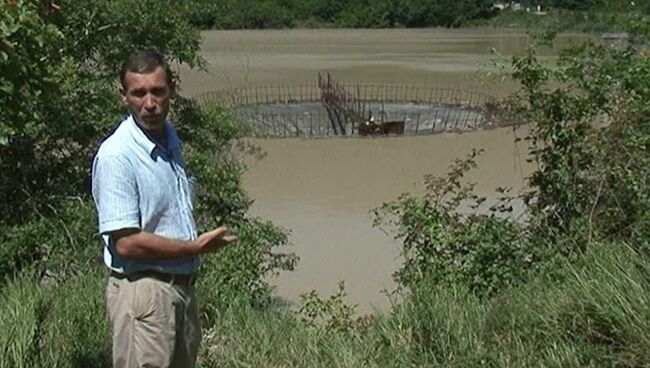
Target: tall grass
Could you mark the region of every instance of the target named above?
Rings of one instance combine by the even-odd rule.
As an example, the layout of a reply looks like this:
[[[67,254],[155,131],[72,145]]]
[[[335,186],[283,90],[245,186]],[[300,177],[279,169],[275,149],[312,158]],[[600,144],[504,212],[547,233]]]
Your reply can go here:
[[[620,243],[594,245],[589,255],[580,264],[566,265],[551,278],[544,276],[490,298],[480,298],[461,286],[443,286],[425,282],[415,288],[388,312],[353,321],[351,330],[330,329],[303,323],[291,312],[282,308],[257,309],[244,300],[233,303],[221,310],[212,326],[206,326],[200,361],[200,367],[316,367],[528,367],[532,366],[555,367],[646,367],[650,363],[650,257]],[[30,274],[5,284],[0,295],[0,367],[110,367],[110,338],[103,297],[105,273],[97,268],[60,284],[43,285],[36,276]]]
[[[103,297],[105,278],[105,270],[94,269],[89,272],[58,284],[42,284],[39,278],[32,274],[28,274],[7,283],[0,291],[0,348],[0,368],[41,367],[110,367],[110,338]]]
[[[218,322],[206,335],[204,343],[205,351],[202,357],[202,367],[224,367],[353,367],[366,366],[371,356],[367,350],[370,346],[364,345],[363,340],[350,334],[309,327],[301,322],[289,311],[282,309],[259,311],[244,303],[238,303],[225,310]]]
[[[43,290],[34,286],[32,276],[9,283],[3,288],[0,301],[0,328],[2,332],[0,336],[0,351],[3,357],[0,361],[0,368],[18,368],[35,366],[38,362],[38,352],[40,329],[44,319],[42,315],[44,310],[43,299]]]
[[[414,290],[389,313],[376,313],[371,325],[357,323],[355,331],[348,333],[303,325],[287,311],[259,311],[242,304],[227,309],[206,339],[202,366],[245,367],[468,367],[481,366],[504,367],[596,367],[605,366],[638,367],[650,365],[650,295],[647,290],[650,285],[648,258],[621,244],[602,244],[594,247],[592,254],[580,265],[566,265],[561,273],[564,279],[543,277],[490,299],[480,299],[463,287],[441,286],[426,283]]]

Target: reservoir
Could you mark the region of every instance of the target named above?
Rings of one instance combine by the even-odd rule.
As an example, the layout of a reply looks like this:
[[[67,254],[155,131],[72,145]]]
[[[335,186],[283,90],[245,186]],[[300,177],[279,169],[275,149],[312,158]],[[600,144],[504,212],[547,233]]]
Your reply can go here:
[[[345,280],[348,303],[357,304],[360,314],[390,307],[390,300],[381,290],[395,290],[392,274],[400,265],[400,241],[393,239],[389,229],[372,228],[371,210],[398,197],[403,192],[422,193],[424,174],[444,175],[453,159],[464,157],[474,148],[486,150],[478,159],[478,169],[469,173],[468,180],[477,183],[477,193],[494,200],[496,187],[510,187],[515,194],[525,190],[527,177],[534,167],[527,160],[527,146],[514,138],[525,138],[525,131],[506,127],[473,131],[397,137],[309,138],[250,139],[268,154],[261,161],[247,160],[249,168],[244,177],[244,187],[253,201],[251,214],[269,220],[289,230],[292,247],[283,250],[295,252],[300,258],[296,270],[269,280],[275,285],[278,298],[290,304],[298,303],[300,294],[315,288],[323,298],[335,292],[338,280]],[[508,69],[504,60],[524,53],[529,41],[524,31],[488,29],[423,29],[357,30],[334,29],[330,30],[277,30],[209,31],[203,33],[202,54],[208,63],[208,71],[191,71],[181,67],[181,94],[194,97],[206,92],[240,87],[276,84],[296,84],[314,82],[318,72],[329,72],[338,80],[349,83],[392,83],[476,91],[500,97],[517,90],[516,84],[502,77]],[[558,37],[558,46],[566,45],[585,36],[568,34]],[[552,61],[555,50],[542,51],[540,59]]]

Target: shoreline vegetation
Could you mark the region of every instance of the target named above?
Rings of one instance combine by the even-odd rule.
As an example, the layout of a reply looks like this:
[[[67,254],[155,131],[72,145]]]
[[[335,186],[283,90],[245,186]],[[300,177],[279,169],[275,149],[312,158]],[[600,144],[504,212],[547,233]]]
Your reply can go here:
[[[529,220],[524,225],[510,219],[509,188],[495,188],[501,200],[476,214],[459,214],[459,205],[487,206],[465,179],[481,152],[476,150],[452,162],[446,177],[424,177],[424,195],[405,194],[374,210],[375,226],[390,226],[402,243],[403,264],[394,276],[399,286],[391,310],[355,318],[354,307],[346,303],[344,282],[327,298],[307,290],[296,312],[273,304],[273,292],[264,277],[293,269],[297,261],[287,248],[287,231],[247,213],[251,201],[240,187],[244,165],[231,152],[260,155],[259,149],[241,142],[247,131],[224,109],[201,110],[194,101],[180,97],[174,101],[172,118],[183,141],[188,167],[200,183],[196,211],[197,223],[202,230],[226,223],[240,239],[238,245],[204,261],[197,286],[205,332],[199,367],[399,367],[410,366],[452,367],[607,366],[639,367],[650,366],[650,121],[650,62],[642,47],[614,48],[588,41],[562,51],[553,67],[539,61],[537,48],[552,43],[554,32],[539,32],[525,54],[511,57],[512,77],[522,88],[495,106],[502,118],[530,125],[528,158],[539,167],[529,178],[530,192],[523,196]],[[174,61],[199,68],[207,63],[199,56],[200,32],[187,20],[201,12],[185,3],[148,0],[93,1],[89,2],[7,1],[0,8],[0,217],[0,367],[110,367],[110,333],[104,303],[106,271],[99,260],[101,241],[96,232],[96,216],[88,191],[88,168],[97,143],[123,113],[115,95],[115,71],[133,48],[156,48]],[[638,13],[622,13],[616,24],[642,44],[650,35],[649,21]],[[275,2],[229,1],[225,14],[240,16],[238,9],[273,14]],[[489,2],[438,2],[470,17]],[[583,4],[606,5],[582,1],[556,0],[578,12]],[[301,3],[344,6],[345,1],[324,0]],[[343,19],[376,19],[360,10]],[[438,23],[454,27],[457,16]],[[432,2],[412,0],[413,7]],[[286,9],[299,2],[285,1]],[[402,2],[385,1],[394,8]]]
[[[466,26],[483,26],[497,28],[507,28],[537,30],[551,30],[559,32],[567,32],[596,33],[619,32],[625,31],[624,24],[632,18],[632,14],[624,12],[614,12],[607,10],[577,11],[558,9],[550,9],[541,15],[530,12],[506,10],[489,19],[479,19],[468,22]]]
[[[393,28],[466,27],[485,26],[489,27],[584,32],[615,32],[624,30],[623,24],[635,15],[650,15],[650,2],[644,0],[615,4],[597,0],[582,1],[562,0],[551,0],[500,2],[480,0],[446,1],[442,0],[434,1],[410,0],[397,2],[390,0],[366,1],[312,0],[308,1],[286,0],[266,0],[254,3],[240,0],[193,0],[189,2],[190,23],[201,30],[272,29],[365,28]]]

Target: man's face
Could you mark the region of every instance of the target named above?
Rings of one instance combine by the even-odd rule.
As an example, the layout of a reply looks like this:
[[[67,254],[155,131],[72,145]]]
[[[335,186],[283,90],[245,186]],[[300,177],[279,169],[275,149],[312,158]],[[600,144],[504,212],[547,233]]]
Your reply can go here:
[[[168,85],[166,72],[162,66],[149,73],[143,74],[132,72],[127,72],[125,76],[125,87],[120,88],[120,93],[123,101],[128,104],[136,119],[148,130],[160,131],[164,127],[164,123],[169,109],[169,104],[173,91],[173,86]]]

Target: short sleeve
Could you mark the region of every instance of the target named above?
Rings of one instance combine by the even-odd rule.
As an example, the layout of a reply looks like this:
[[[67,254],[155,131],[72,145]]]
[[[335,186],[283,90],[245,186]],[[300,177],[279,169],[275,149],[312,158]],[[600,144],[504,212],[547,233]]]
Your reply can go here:
[[[134,173],[129,162],[125,158],[118,156],[99,156],[94,159],[92,181],[92,193],[98,212],[99,232],[103,234],[113,231],[126,228],[140,228],[139,195]]]

